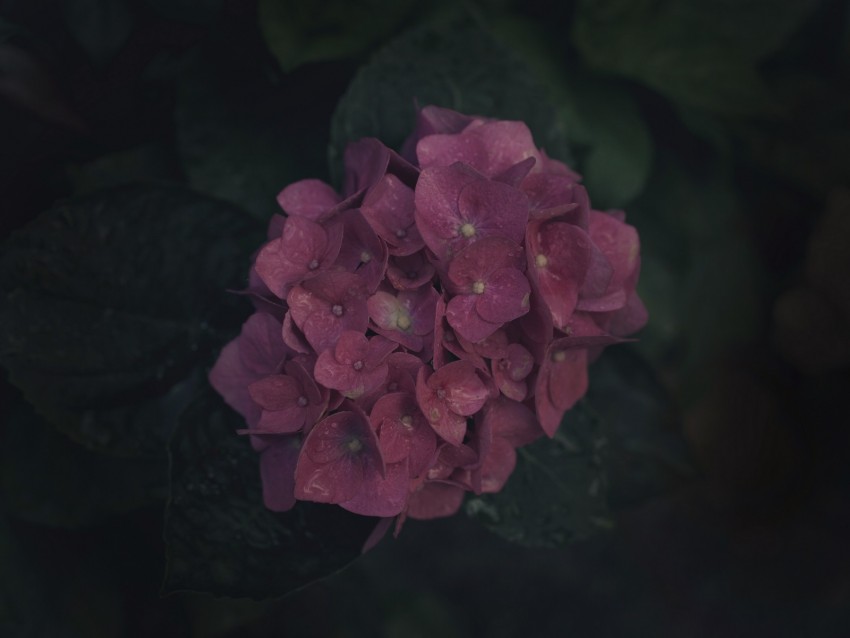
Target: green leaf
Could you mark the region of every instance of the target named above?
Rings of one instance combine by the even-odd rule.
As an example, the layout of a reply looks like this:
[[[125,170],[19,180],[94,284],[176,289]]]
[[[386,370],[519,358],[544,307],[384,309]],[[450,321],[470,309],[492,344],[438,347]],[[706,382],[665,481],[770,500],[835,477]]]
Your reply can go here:
[[[688,169],[676,154],[664,153],[659,158],[656,169],[644,193],[629,209],[629,221],[637,227],[641,237],[642,268],[638,291],[649,311],[649,323],[638,336],[637,348],[653,365],[669,375],[678,399],[687,405],[703,391],[720,361],[756,335],[762,302],[761,281],[762,274],[746,231],[741,207],[729,177],[712,161],[698,169]]]
[[[340,175],[343,152],[347,144],[363,137],[375,136],[392,148],[399,148],[414,127],[417,102],[421,106],[432,104],[468,113],[526,122],[540,145],[554,158],[564,160],[569,156],[566,140],[545,86],[538,81],[527,65],[478,27],[460,23],[421,26],[402,35],[377,53],[368,65],[361,68],[338,105],[332,123],[329,156],[332,174]]]
[[[302,140],[290,130],[291,126],[282,112],[287,95],[264,85],[256,86],[249,80],[247,86],[231,81],[211,64],[198,57],[187,66],[178,83],[175,116],[178,150],[191,185],[198,190],[238,205],[253,216],[264,222],[280,210],[275,197],[291,181],[305,176],[304,165],[310,168],[310,144],[317,144],[314,140]],[[252,99],[243,99],[249,92]]]
[[[587,152],[580,157],[578,167],[584,178],[584,182],[595,208],[622,207],[631,202],[642,190],[650,174],[654,149],[649,130],[630,92],[624,87],[609,80],[602,80],[574,71],[565,82],[565,97],[560,111],[564,126],[572,142],[588,146]]]
[[[608,499],[610,506],[616,510],[635,505],[669,492],[695,477],[695,472],[686,443],[682,435],[680,419],[674,401],[646,360],[639,355],[632,345],[610,347],[590,368],[590,386],[582,407],[599,418],[607,441],[605,465],[609,482]]]
[[[606,480],[603,457],[606,441],[599,418],[581,403],[567,414],[553,439],[544,438],[517,450],[517,467],[500,493],[467,498],[466,512],[504,539],[532,547],[558,547],[611,527],[606,498]]]
[[[392,34],[418,4],[412,0],[406,0],[390,3],[379,0],[361,0],[355,3],[348,0],[316,0],[307,4],[296,0],[259,0],[259,24],[267,45],[284,71],[290,71],[304,63],[345,58],[362,52],[387,35]]]
[[[152,9],[167,19],[194,24],[200,24],[205,25],[214,22],[220,15],[224,0],[144,0]]]
[[[227,205],[172,185],[127,186],[91,194],[56,206],[10,237],[0,258],[0,362],[8,369],[10,379],[41,414],[88,447],[133,456],[162,456],[176,415],[190,397],[216,347],[237,330],[242,318],[242,303],[224,290],[243,286],[250,252],[263,236],[247,216]]]
[[[33,569],[31,558],[15,535],[4,512],[0,508],[0,563],[3,567],[0,571],[0,635],[12,638],[21,638],[33,636],[47,636],[61,638],[76,638],[79,634],[66,627],[62,627],[56,606],[49,596],[44,580],[38,570]]]
[[[63,0],[62,11],[69,30],[75,39],[83,48],[95,64],[102,66],[107,64],[121,48],[130,36],[133,26],[133,15],[126,0]]]
[[[572,31],[573,41],[591,66],[632,78],[649,86],[675,101],[729,114],[745,115],[776,112],[776,107],[757,70],[757,63],[778,49],[818,4],[820,0],[804,0],[790,3],[783,0],[720,0],[708,3],[696,0],[581,0]]]
[[[289,512],[281,514],[266,510],[262,501],[258,457],[246,439],[235,432],[245,424],[210,388],[199,394],[183,415],[171,443],[171,498],[166,512],[165,537],[167,545],[168,567],[164,585],[164,591],[199,590],[218,595],[259,599],[283,595],[339,570],[359,556],[364,542],[378,519],[350,514],[337,506],[300,502]]]
[[[57,432],[32,412],[32,408],[22,403],[14,408],[5,428],[1,459],[0,487],[7,510],[13,515],[35,523],[73,528],[94,524],[110,514],[124,512],[167,499],[167,465],[164,458],[153,460],[117,458],[90,452]]]

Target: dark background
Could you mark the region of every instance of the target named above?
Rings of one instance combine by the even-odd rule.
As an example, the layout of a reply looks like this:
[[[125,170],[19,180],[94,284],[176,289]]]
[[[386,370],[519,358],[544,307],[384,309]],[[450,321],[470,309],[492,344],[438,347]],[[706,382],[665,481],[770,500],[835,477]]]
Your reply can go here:
[[[517,57],[547,89],[573,164],[582,171],[596,207],[624,207],[641,234],[644,271],[639,289],[650,311],[650,324],[630,352],[646,361],[666,396],[664,428],[687,442],[692,473],[657,497],[617,510],[614,531],[554,549],[530,548],[504,541],[461,513],[451,519],[411,524],[344,570],[281,599],[258,602],[199,593],[160,594],[165,564],[163,509],[168,493],[168,460],[89,438],[83,419],[61,427],[49,395],[73,384],[52,367],[43,406],[25,382],[0,382],[2,462],[0,537],[0,633],[4,636],[564,636],[850,636],[850,439],[845,404],[850,389],[850,11],[846,2],[765,0],[548,2],[481,0],[454,10],[447,4],[314,2],[215,0],[0,0],[0,238],[11,255],[15,234],[59,201],[131,182],[176,183],[234,204],[258,225],[275,211],[274,195],[286,184],[305,177],[332,178],[339,167],[327,154],[347,119],[334,112],[357,71],[399,33],[431,23],[451,34],[458,20],[470,21]],[[14,314],[16,279],[3,270],[4,318]],[[27,352],[8,322],[0,359]],[[460,85],[455,108],[480,104]],[[46,309],[61,336],[66,315],[58,308]],[[496,74],[490,57],[465,62]],[[247,317],[247,303],[232,312]]]

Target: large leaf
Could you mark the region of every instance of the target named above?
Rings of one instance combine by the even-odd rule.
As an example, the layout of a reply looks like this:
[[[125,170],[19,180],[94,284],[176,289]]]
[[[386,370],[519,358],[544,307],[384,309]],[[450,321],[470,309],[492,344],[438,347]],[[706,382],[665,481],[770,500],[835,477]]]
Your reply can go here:
[[[557,114],[576,157],[575,168],[581,173],[594,206],[601,209],[626,206],[641,191],[649,176],[652,165],[653,143],[647,124],[639,110],[628,85],[619,79],[588,74],[579,64],[565,63],[560,33],[553,33],[536,22],[509,14],[488,21],[490,27],[504,43],[520,54],[550,91],[557,106]]]
[[[61,625],[56,605],[51,600],[43,579],[37,570],[33,569],[31,558],[16,537],[4,513],[0,509],[0,563],[3,567],[0,571],[0,634],[13,638],[35,636],[48,636],[60,638],[75,638],[79,635],[74,631]]]
[[[122,47],[130,36],[133,25],[133,13],[127,0],[63,0],[62,9],[69,31],[95,64],[106,65]]]
[[[778,49],[788,36],[798,27],[820,0],[800,0],[792,3],[781,0],[721,0],[713,2],[694,0],[583,0],[579,4],[572,32],[573,41],[591,65],[602,70],[621,74],[644,83],[676,101],[734,115],[774,111],[769,94],[757,71],[757,63]]]
[[[568,156],[567,144],[547,90],[527,65],[480,28],[459,23],[436,26],[422,26],[404,34],[377,53],[371,61],[358,72],[339,104],[333,118],[329,153],[332,172],[340,173],[342,155],[347,144],[363,137],[375,136],[391,147],[398,148],[413,129],[417,103],[421,106],[432,104],[472,114],[526,121],[537,143],[556,159],[566,160]]]
[[[253,86],[251,99],[232,100],[231,92],[248,92],[249,87],[229,86],[216,68],[199,57],[191,61],[180,78],[174,115],[177,127],[177,146],[190,184],[198,190],[237,204],[263,222],[280,210],[274,198],[295,176],[304,148],[293,148],[293,137],[289,135],[279,99],[267,91]]]
[[[600,419],[581,403],[567,414],[553,439],[543,438],[530,445],[517,450],[517,467],[500,493],[467,498],[466,511],[494,532],[508,540],[532,547],[558,547],[611,527],[606,498],[606,479],[603,456],[606,442]]]
[[[584,178],[584,182],[595,208],[625,207],[643,190],[652,168],[653,144],[648,128],[631,95],[623,86],[609,80],[602,80],[574,71],[564,82],[565,98],[559,111],[568,135],[574,144],[587,146],[586,152],[579,155],[578,167]]]
[[[586,397],[566,413],[554,439],[543,438],[519,451],[516,470],[500,493],[467,499],[466,511],[502,537],[528,546],[557,547],[612,527],[610,510],[619,510],[667,493],[694,476],[689,454],[681,434],[673,402],[646,362],[627,346],[610,347],[601,358],[590,367],[590,387]]]
[[[168,557],[168,568],[164,586],[165,591],[198,590],[220,595],[260,599],[285,594],[339,570],[359,556],[364,542],[378,519],[351,514],[338,507],[300,502],[290,512],[279,514],[266,509],[262,502],[258,455],[253,451],[246,437],[240,437],[235,431],[245,424],[210,388],[199,394],[184,414],[171,443],[171,497],[166,514],[165,535]]]
[[[742,218],[742,206],[725,171],[713,161],[708,161],[697,170],[689,170],[676,155],[668,152],[661,155],[644,195],[629,209],[629,221],[637,227],[641,237],[642,267],[638,290],[649,311],[650,321],[640,335],[639,349],[653,365],[676,377],[671,380],[680,399],[687,404],[705,389],[716,364],[756,335],[761,294],[760,289],[761,273]]]
[[[113,513],[119,513],[167,499],[167,464],[165,459],[130,459],[98,454],[85,449],[57,432],[41,419],[21,400],[8,416],[0,456],[0,488],[6,509],[16,517],[42,524],[74,528],[94,523]]]
[[[378,0],[351,2],[347,0],[316,0],[308,4],[294,0],[259,0],[259,23],[267,45],[283,69],[289,71],[307,62],[341,58],[362,52],[380,38],[392,33],[417,4],[412,0],[405,0],[389,3]]]
[[[607,443],[605,465],[609,482],[608,499],[610,506],[616,510],[631,506],[670,492],[695,477],[695,470],[682,431],[677,407],[670,394],[657,377],[651,366],[630,346],[617,346],[607,349],[603,356],[590,367],[590,387],[581,408],[600,418]],[[568,424],[572,417],[568,414],[564,419]]]
[[[0,359],[10,377],[39,412],[88,447],[131,455],[162,456],[173,421],[199,379],[197,369],[209,363],[213,349],[240,326],[242,304],[225,293],[226,288],[241,286],[247,272],[249,251],[262,239],[252,221],[235,208],[174,186],[127,186],[88,195],[57,206],[11,236],[0,259],[0,288],[4,292],[0,309]]]

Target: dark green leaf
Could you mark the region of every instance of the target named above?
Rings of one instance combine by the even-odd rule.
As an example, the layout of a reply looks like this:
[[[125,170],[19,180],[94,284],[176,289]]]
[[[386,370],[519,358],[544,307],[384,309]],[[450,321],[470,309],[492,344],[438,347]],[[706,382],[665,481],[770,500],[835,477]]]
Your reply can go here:
[[[761,299],[759,269],[741,217],[742,211],[729,178],[713,164],[689,170],[676,156],[668,153],[661,156],[644,194],[629,210],[629,221],[637,227],[641,237],[642,267],[638,290],[649,311],[650,321],[639,336],[638,350],[654,365],[676,373],[672,382],[679,398],[687,403],[704,389],[716,363],[755,334]]]
[[[165,459],[147,460],[119,458],[97,454],[80,447],[52,429],[22,402],[14,410],[7,422],[3,441],[0,486],[7,510],[15,516],[36,523],[73,528],[95,523],[107,515],[126,511],[165,499],[167,495],[167,466]]]
[[[775,111],[775,106],[757,71],[757,63],[775,51],[811,12],[820,0],[804,0],[789,3],[784,0],[722,0],[707,3],[700,0],[584,0],[579,4],[572,32],[573,41],[591,65],[599,69],[624,75],[644,83],[676,101],[724,113],[745,114]]]
[[[303,176],[301,167],[310,150],[302,144],[296,144],[283,114],[282,100],[287,97],[266,87],[243,87],[226,81],[226,77],[201,59],[196,59],[188,66],[178,85],[175,113],[178,150],[189,181],[194,188],[236,204],[258,219],[265,221],[280,211],[275,196],[290,182]],[[233,99],[232,92],[247,92],[253,93],[250,99]]]
[[[33,567],[30,558],[16,537],[2,509],[0,509],[0,594],[0,635],[10,638],[27,638],[39,636],[46,636],[60,638],[75,638],[78,634],[67,627],[63,628],[57,616],[56,606],[50,599],[42,578]]]
[[[565,83],[566,95],[560,113],[571,142],[589,147],[578,166],[594,206],[598,208],[622,207],[632,201],[644,187],[652,167],[653,145],[648,128],[631,95],[624,87],[610,81],[604,81],[574,72]]]
[[[567,414],[553,439],[543,438],[528,446],[518,449],[516,469],[500,493],[467,498],[466,511],[494,532],[508,540],[532,547],[558,547],[611,527],[606,500],[606,480],[603,457],[606,443],[600,420],[580,404]]]
[[[449,25],[419,27],[406,33],[382,49],[356,76],[338,106],[332,121],[330,155],[332,173],[340,174],[342,154],[348,143],[367,136],[377,137],[390,147],[398,148],[414,128],[416,105],[434,104],[466,113],[526,121],[540,146],[554,158],[564,160],[568,158],[566,140],[546,89],[525,64],[481,29],[463,24],[453,23]]]
[[[168,548],[168,569],[164,586],[165,591],[198,590],[220,595],[258,599],[282,595],[339,570],[359,556],[363,544],[378,519],[350,514],[338,507],[301,502],[290,512],[279,514],[267,510],[262,503],[258,457],[246,438],[235,433],[245,423],[208,388],[185,411],[171,443],[171,499],[166,513],[165,536]]]
[[[132,31],[133,23],[133,15],[126,0],[63,0],[62,10],[69,30],[96,65],[106,65],[124,44]]]
[[[4,293],[0,314],[0,359],[12,380],[43,415],[89,447],[128,455],[161,456],[175,417],[199,381],[199,368],[209,363],[213,349],[239,328],[242,304],[224,291],[243,284],[248,266],[247,254],[262,238],[249,218],[230,206],[170,185],[124,187],[80,197],[45,213],[9,239],[0,258],[0,288]]]
[[[394,32],[400,23],[418,3],[408,0],[389,3],[379,0],[352,2],[348,0],[316,0],[307,4],[296,0],[259,0],[259,23],[267,45],[284,71],[290,71],[304,63],[342,58],[362,52],[381,38]]]
[[[223,0],[144,0],[148,5],[161,15],[169,19],[192,24],[208,24],[215,21],[222,9]]]
[[[621,509],[669,492],[695,475],[673,401],[646,361],[628,345],[608,348],[602,357],[590,367],[590,386],[582,408],[595,414],[601,421],[607,444],[605,462],[609,483],[608,500],[612,509]]]

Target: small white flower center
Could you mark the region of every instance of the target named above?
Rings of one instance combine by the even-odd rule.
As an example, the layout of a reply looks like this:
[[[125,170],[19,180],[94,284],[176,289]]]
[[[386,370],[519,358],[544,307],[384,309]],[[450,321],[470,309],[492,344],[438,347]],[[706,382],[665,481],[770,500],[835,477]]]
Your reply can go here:
[[[412,416],[408,415],[403,415],[400,420],[402,425],[408,428],[412,427],[413,420]]]
[[[535,258],[535,265],[539,268],[545,268],[548,264],[548,258],[543,254],[538,254]]]
[[[356,360],[351,366],[355,369],[353,370],[359,371],[363,369],[364,365],[363,361],[361,360]]]
[[[441,388],[436,391],[437,398],[441,399],[445,399],[446,395],[446,391]]]
[[[397,238],[402,239],[406,237],[408,232],[404,229],[399,229],[395,231],[395,234]]]
[[[315,270],[319,267],[319,263],[318,261],[314,259],[315,260],[310,261],[308,265],[308,269],[311,270]]]
[[[473,237],[476,233],[476,229],[472,224],[467,222],[462,225],[459,230],[462,236],[468,238]]]
[[[405,314],[401,314],[398,318],[396,323],[397,323],[398,328],[402,330],[406,330],[410,328],[411,324],[411,319]]]
[[[485,289],[485,283],[479,280],[473,283],[472,288],[472,292],[479,295],[483,293]]]
[[[366,263],[370,262],[372,258],[372,254],[371,253],[367,251],[363,251],[360,256],[360,259],[362,263]]]
[[[552,353],[551,357],[552,361],[557,362],[563,362],[566,358],[566,352],[562,350],[559,350]]]
[[[351,439],[347,444],[349,451],[355,453],[360,451],[363,447],[362,442],[358,439]]]
[[[297,402],[298,406],[303,407],[307,406],[308,404],[308,399],[303,395],[302,395],[298,397]]]
[[[337,317],[341,317],[343,314],[343,308],[340,304],[336,304],[332,306],[331,310],[332,314],[336,316]]]

